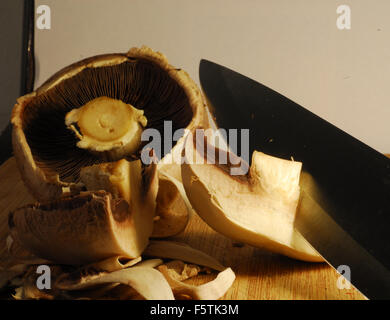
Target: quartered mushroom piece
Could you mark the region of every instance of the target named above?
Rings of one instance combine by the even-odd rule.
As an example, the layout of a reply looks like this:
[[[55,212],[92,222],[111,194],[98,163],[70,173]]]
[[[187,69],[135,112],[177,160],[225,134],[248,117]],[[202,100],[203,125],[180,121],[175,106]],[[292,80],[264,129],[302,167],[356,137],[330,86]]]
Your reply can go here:
[[[12,237],[37,256],[61,264],[81,265],[95,262],[115,256],[131,259],[139,257],[148,244],[149,238],[153,230],[153,220],[156,203],[158,180],[155,164],[151,164],[149,168],[144,168],[140,160],[129,162],[122,160],[112,171],[112,178],[116,183],[107,182],[110,186],[99,191],[90,191],[67,197],[63,197],[53,201],[28,205],[11,212],[9,218],[9,226]]]
[[[272,252],[279,253],[300,260],[316,262],[322,262],[323,258],[315,251],[294,226],[295,217],[299,203],[300,193],[299,183],[302,163],[278,158],[254,150],[251,166],[231,152],[216,148],[214,148],[205,137],[203,145],[195,139],[186,139],[185,152],[186,160],[182,166],[182,179],[188,198],[194,209],[205,222],[216,231],[232,239],[257,247],[265,248]],[[211,161],[206,150],[214,149],[214,155],[228,161]],[[231,175],[233,169],[243,172],[239,175]],[[202,164],[196,162],[197,157],[204,160]]]

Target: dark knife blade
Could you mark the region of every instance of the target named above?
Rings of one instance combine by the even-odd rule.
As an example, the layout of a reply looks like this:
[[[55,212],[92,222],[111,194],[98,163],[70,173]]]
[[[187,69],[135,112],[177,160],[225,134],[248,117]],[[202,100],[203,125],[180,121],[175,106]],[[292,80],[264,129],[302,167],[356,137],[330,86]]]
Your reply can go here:
[[[206,60],[201,60],[199,72],[201,86],[216,119],[218,127],[226,129],[250,128],[249,151],[259,150],[265,153],[285,159],[293,158],[303,163],[303,172],[301,180],[302,195],[301,206],[297,213],[296,227],[315,249],[335,268],[342,265],[348,266],[351,271],[351,282],[367,297],[373,299],[390,299],[390,160],[380,153],[299,105],[269,88],[230,69]]]

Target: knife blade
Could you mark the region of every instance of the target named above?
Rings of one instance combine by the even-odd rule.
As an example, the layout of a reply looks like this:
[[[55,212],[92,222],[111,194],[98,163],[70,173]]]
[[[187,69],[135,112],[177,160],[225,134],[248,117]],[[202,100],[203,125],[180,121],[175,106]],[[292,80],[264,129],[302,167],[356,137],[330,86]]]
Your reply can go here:
[[[301,106],[273,90],[239,73],[207,60],[202,59],[199,68],[200,83],[209,106],[219,128],[230,129],[248,128],[250,132],[249,151],[258,150],[277,157],[303,162],[301,181],[302,194],[299,208],[296,216],[295,227],[316,250],[321,254],[328,263],[336,269],[341,265],[350,269],[350,282],[369,299],[390,299],[390,160],[377,151]]]

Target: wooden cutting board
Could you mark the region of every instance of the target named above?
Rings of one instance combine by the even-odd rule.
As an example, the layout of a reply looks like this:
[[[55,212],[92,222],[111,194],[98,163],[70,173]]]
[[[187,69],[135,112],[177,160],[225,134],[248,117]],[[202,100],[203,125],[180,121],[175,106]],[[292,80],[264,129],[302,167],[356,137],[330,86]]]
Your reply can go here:
[[[182,241],[215,257],[223,264],[233,269],[237,277],[233,285],[223,299],[251,300],[260,299],[343,299],[353,300],[366,298],[353,288],[341,290],[337,288],[338,273],[325,263],[308,263],[294,260],[249,246],[240,244],[217,233],[205,224],[200,218],[193,214],[187,227],[182,234],[178,235],[173,239]],[[25,204],[35,202],[29,194],[20,178],[14,158],[9,158],[0,168],[0,266],[2,258],[6,256],[5,240],[8,234],[7,218],[10,211]],[[205,278],[194,281],[201,281]]]

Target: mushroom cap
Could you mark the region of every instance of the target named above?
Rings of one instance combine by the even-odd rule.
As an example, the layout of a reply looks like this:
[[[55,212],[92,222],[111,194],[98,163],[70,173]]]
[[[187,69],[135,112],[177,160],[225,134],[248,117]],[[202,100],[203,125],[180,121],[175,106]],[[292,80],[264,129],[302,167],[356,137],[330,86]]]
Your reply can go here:
[[[205,103],[199,89],[186,72],[170,65],[165,56],[146,47],[130,49],[126,54],[108,54],[91,57],[75,63],[59,71],[33,92],[19,98],[13,109],[11,120],[13,127],[12,133],[14,154],[23,180],[31,193],[37,200],[44,201],[56,199],[66,192],[78,193],[81,189],[79,182],[80,168],[107,161],[104,157],[76,147],[77,138],[65,125],[64,120],[67,112],[101,96],[117,99],[143,110],[148,122],[147,128],[156,128],[163,137],[164,120],[171,120],[173,132],[181,127],[189,129],[203,125],[205,118]],[[180,156],[184,138],[182,137],[168,154],[163,155],[164,159],[172,155]],[[176,177],[180,174],[179,165],[173,166]]]

